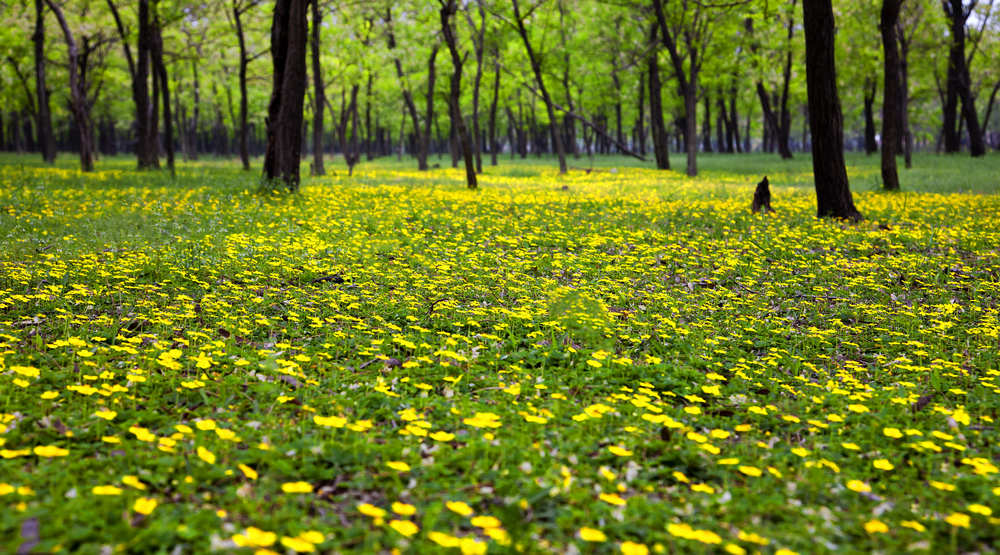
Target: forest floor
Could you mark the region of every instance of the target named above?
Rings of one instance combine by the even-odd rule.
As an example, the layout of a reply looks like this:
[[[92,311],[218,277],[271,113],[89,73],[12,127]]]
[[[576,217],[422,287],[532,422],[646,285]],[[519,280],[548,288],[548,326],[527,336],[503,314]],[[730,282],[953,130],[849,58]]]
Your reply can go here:
[[[572,161],[581,170],[559,177],[550,160],[509,161],[486,171],[479,191],[467,191],[458,170],[414,171],[412,161],[383,160],[307,181],[295,196],[258,195],[258,172],[242,173],[233,162],[182,163],[177,178],[133,171],[133,159],[105,159],[93,175],[80,175],[68,154],[57,168],[42,168],[33,158],[0,156],[0,504],[0,551],[235,551],[465,552],[705,552],[991,551],[1000,539],[1000,178],[1000,155],[983,160],[919,155],[897,195],[878,192],[878,158],[849,157],[856,203],[867,219],[856,225],[816,219],[808,160],[779,161],[776,156],[702,156],[699,179],[641,168],[622,158]],[[762,175],[770,175],[775,214],[751,215],[750,194]]]

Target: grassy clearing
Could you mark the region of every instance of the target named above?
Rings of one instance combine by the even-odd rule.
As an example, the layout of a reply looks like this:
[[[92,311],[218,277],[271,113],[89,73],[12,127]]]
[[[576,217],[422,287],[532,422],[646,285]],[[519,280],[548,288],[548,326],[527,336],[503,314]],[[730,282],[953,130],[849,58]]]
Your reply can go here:
[[[696,180],[629,166],[623,159],[593,161],[596,171],[559,178],[548,164],[530,160],[488,169],[479,192],[465,191],[459,171],[416,172],[393,159],[360,166],[352,180],[339,175],[307,181],[300,196],[264,198],[256,194],[256,178],[219,161],[181,167],[179,178],[131,172],[132,160],[112,160],[91,177],[4,157],[0,172],[0,451],[0,552],[32,544],[37,551],[205,550],[481,552],[486,551],[743,551],[990,550],[997,540],[1000,448],[996,426],[1000,369],[1000,197],[996,193],[1000,158],[982,161],[920,156],[900,195],[876,193],[877,159],[852,158],[857,204],[868,219],[855,227],[816,219],[806,160],[782,163],[772,157],[703,157],[704,175]],[[764,172],[771,176],[777,215],[755,218],[748,210],[751,188]]]

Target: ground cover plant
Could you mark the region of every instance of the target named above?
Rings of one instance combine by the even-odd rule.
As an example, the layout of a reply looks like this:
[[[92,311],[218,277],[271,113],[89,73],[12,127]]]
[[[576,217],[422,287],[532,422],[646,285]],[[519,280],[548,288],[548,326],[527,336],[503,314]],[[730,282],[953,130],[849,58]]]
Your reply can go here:
[[[855,225],[816,219],[808,161],[708,155],[696,180],[605,160],[558,177],[549,161],[507,163],[480,176],[480,190],[468,191],[458,170],[412,171],[409,164],[387,160],[303,182],[301,194],[272,197],[258,192],[257,178],[224,161],[179,165],[177,178],[133,171],[131,159],[103,161],[93,175],[7,156],[0,167],[0,499],[0,551],[194,551],[625,552],[661,552],[988,551],[996,545],[1000,489],[997,420],[1000,367],[1000,199],[995,192],[1000,159],[963,161],[919,155],[897,194],[879,192],[877,160],[848,159],[857,205],[867,219]],[[750,194],[763,173],[770,174],[775,214],[750,215]]]

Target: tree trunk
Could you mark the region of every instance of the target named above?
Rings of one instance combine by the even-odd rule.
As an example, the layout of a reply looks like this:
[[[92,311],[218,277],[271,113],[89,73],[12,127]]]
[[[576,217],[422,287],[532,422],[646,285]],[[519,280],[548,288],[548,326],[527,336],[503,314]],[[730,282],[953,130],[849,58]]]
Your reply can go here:
[[[490,141],[491,161],[492,166],[498,166],[499,143],[496,129],[499,92],[501,73],[500,74],[499,51],[497,50],[493,53],[496,57],[495,64],[494,83],[488,122],[488,132]]]
[[[436,59],[439,49],[439,43],[435,43],[432,48],[428,58],[428,76],[424,124],[422,133],[418,133],[417,155],[418,161],[418,169],[424,171],[429,169],[427,161],[431,145],[431,128],[434,118],[434,97],[436,77]]]
[[[688,71],[685,71],[683,59],[679,54],[675,40],[670,34],[662,7],[662,0],[653,0],[653,6],[656,18],[659,25],[660,37],[669,54],[678,83],[678,88],[683,98],[685,113],[683,132],[685,150],[687,155],[686,172],[688,176],[697,176],[697,102],[698,70],[700,63],[689,35],[684,35],[687,42]]]
[[[877,90],[877,83],[874,79],[866,78],[865,83],[864,96],[863,100],[864,104],[864,118],[865,122],[864,137],[864,147],[866,155],[870,155],[878,151],[878,144],[876,139],[876,135],[874,117],[874,103]]]
[[[313,84],[313,161],[311,168],[311,175],[320,176],[325,174],[323,153],[324,101],[325,97],[320,56],[320,44],[322,16],[318,0],[313,0],[311,4],[312,27],[311,40],[311,57]]]
[[[814,180],[817,195],[818,217],[834,217],[857,221],[862,217],[854,205],[849,186],[843,155],[843,140],[842,115],[837,88],[835,61],[834,15],[831,0],[808,0],[803,3],[804,32],[806,39],[806,62],[807,92],[812,145]]]
[[[900,79],[899,55],[897,46],[896,27],[898,22],[902,0],[883,0],[880,19],[880,29],[882,38],[884,55],[884,86],[883,99],[881,170],[884,190],[900,190],[896,161],[896,157],[902,121],[901,112],[901,102],[902,93]]]
[[[711,100],[708,91],[703,91],[704,109],[702,129],[702,150],[707,153],[713,152],[711,137]]]
[[[36,24],[32,39],[34,43],[34,58],[35,66],[37,107],[36,114],[39,144],[43,159],[48,164],[54,163],[56,156],[56,147],[52,127],[49,94],[47,87],[44,48],[45,35],[44,28],[44,0],[35,0]]]
[[[70,99],[70,107],[79,136],[79,149],[82,171],[87,172],[93,171],[93,143],[89,109],[84,86],[79,74],[78,48],[71,31],[60,7],[51,0],[46,0],[47,4],[58,20],[67,44]]]
[[[650,122],[653,148],[657,169],[669,170],[670,166],[668,145],[669,141],[663,116],[662,97],[662,84],[660,80],[659,64],[657,51],[654,47],[648,57],[648,64],[650,103]],[[655,23],[651,30],[650,44],[656,44],[657,27]]]
[[[273,81],[271,99],[269,104],[267,126],[267,143],[264,166],[264,175],[269,180],[281,180],[291,193],[298,191],[300,179],[299,174],[303,117],[303,104],[306,85],[306,36],[308,31],[306,13],[306,0],[276,0],[271,29],[271,48],[273,71]]]
[[[456,0],[441,0],[440,18],[442,31],[452,59],[453,70],[450,83],[450,96],[449,101],[452,121],[465,163],[467,187],[471,189],[477,189],[476,167],[473,150],[473,143],[470,137],[462,116],[460,101],[463,58],[458,49],[456,37],[450,20],[457,11]]]
[[[985,145],[971,91],[971,81],[965,52],[966,22],[977,2],[972,2],[967,8],[961,0],[942,0],[942,5],[949,21],[951,41],[949,53],[947,92],[945,107],[945,152],[957,152],[960,148],[960,131],[956,129],[957,119],[956,115],[957,101],[961,99],[962,107],[961,115],[968,130],[971,156],[976,157],[985,155]]]
[[[152,58],[153,70],[156,74],[162,96],[162,114],[165,134],[164,142],[167,158],[167,162],[171,175],[175,175],[175,158],[173,128],[173,121],[171,115],[170,90],[168,76],[163,57],[163,50],[161,22],[158,13],[153,14],[153,41],[151,54]]]
[[[639,153],[642,157],[646,155],[646,140],[645,117],[644,111],[645,107],[645,93],[646,85],[645,81],[646,73],[640,71],[639,75],[638,92],[636,130],[636,138],[638,145]]]
[[[198,160],[199,144],[198,136],[200,113],[200,84],[199,73],[197,67],[197,63],[192,62],[193,86],[193,96],[192,117],[190,121],[188,133],[189,133],[190,157],[191,160]]]
[[[240,6],[238,0],[233,0],[233,12],[239,48],[239,63],[238,76],[240,93],[238,141],[240,157],[242,166],[245,171],[250,169],[248,137],[248,103],[247,80],[247,67],[249,63],[249,55],[246,48],[245,36],[242,24],[241,17],[246,8]]]
[[[158,142],[156,120],[156,111],[150,100],[149,80],[150,74],[150,55],[152,47],[152,29],[150,21],[148,0],[139,0],[137,17],[138,21],[137,59],[133,59],[124,27],[113,0],[107,0],[122,44],[132,82],[132,93],[136,116],[136,145],[137,165],[139,169],[150,169],[158,167]]]
[[[405,106],[409,113],[410,118],[413,124],[414,136],[417,144],[414,150],[418,161],[418,169],[423,171],[428,169],[426,151],[422,152],[419,145],[422,140],[422,134],[418,115],[412,92],[407,84],[400,60],[398,56],[394,56],[393,60],[396,71],[402,90]],[[395,36],[392,30],[392,16],[391,7],[387,7],[384,19],[387,27],[387,37],[388,47],[390,51],[395,51],[396,45]],[[432,53],[436,57],[436,45]],[[402,133],[400,148],[403,148]]]
[[[512,0],[517,29],[523,42],[540,92],[548,114],[550,132],[555,148],[559,163],[559,174],[565,174],[568,170],[565,150],[561,135],[558,131],[558,123],[549,93],[545,86],[541,66],[532,46],[520,12],[519,0]]]

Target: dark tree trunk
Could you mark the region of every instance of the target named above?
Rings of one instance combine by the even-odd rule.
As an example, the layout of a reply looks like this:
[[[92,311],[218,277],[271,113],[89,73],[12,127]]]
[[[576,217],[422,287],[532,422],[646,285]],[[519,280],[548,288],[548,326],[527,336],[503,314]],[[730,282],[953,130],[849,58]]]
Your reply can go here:
[[[784,159],[791,159],[793,156],[790,148],[791,116],[788,106],[789,93],[792,69],[792,55],[791,44],[795,28],[793,15],[789,14],[787,25],[787,36],[788,42],[785,63],[783,71],[783,80],[780,104],[780,112],[777,124],[777,144],[780,156]],[[792,0],[793,10],[796,1]]]
[[[550,95],[545,85],[540,62],[537,57],[528,35],[520,10],[518,0],[512,0],[517,29],[525,47],[536,82],[545,104],[549,120],[550,132],[559,162],[560,174],[565,174],[568,170],[565,150],[561,135],[558,130],[558,122]]]
[[[193,96],[192,117],[190,121],[188,133],[189,135],[189,144],[191,149],[190,156],[191,161],[198,159],[199,146],[198,135],[200,115],[200,84],[199,73],[197,67],[198,63],[192,63],[193,86]]]
[[[635,133],[640,156],[646,156],[646,140],[645,117],[644,111],[645,109],[645,96],[646,82],[645,84],[646,73],[639,71],[639,78],[638,93],[636,131]]]
[[[267,142],[264,166],[264,176],[269,180],[281,180],[292,193],[299,189],[299,173],[302,136],[303,106],[306,84],[306,36],[308,32],[306,13],[308,0],[276,0],[271,29],[271,50],[273,66],[273,83],[267,123]]]
[[[654,47],[649,55],[648,64],[650,102],[650,123],[654,156],[656,161],[657,169],[669,170],[670,166],[668,145],[669,141],[663,116],[662,97],[662,84],[660,78],[658,55]],[[651,30],[650,44],[655,44],[658,30],[655,23]]]
[[[711,100],[707,91],[703,91],[704,109],[702,131],[702,150],[707,153],[713,152],[711,137]]]
[[[683,59],[679,54],[676,43],[668,28],[662,6],[662,0],[653,0],[653,7],[660,30],[660,37],[669,54],[678,83],[678,88],[684,101],[685,116],[683,129],[684,145],[687,156],[686,172],[688,176],[697,176],[697,96],[700,61],[695,50],[695,46],[691,43],[689,34],[683,35],[687,43],[688,70],[685,71]]]
[[[476,59],[476,71],[473,86],[473,98],[472,131],[471,138],[475,161],[476,173],[482,173],[482,154],[483,149],[479,118],[479,112],[480,90],[483,73],[484,45],[486,22],[486,12],[481,0],[477,2],[480,24],[478,29],[469,21],[474,33],[473,42]]]
[[[864,118],[865,122],[864,135],[864,146],[866,155],[870,155],[878,151],[878,144],[876,138],[876,127],[874,119],[874,105],[877,88],[877,83],[874,79],[866,78],[864,93]]]
[[[908,62],[909,48],[909,42],[901,25],[897,25],[897,36],[899,41],[900,51],[900,104],[903,139],[903,149],[905,164],[906,169],[912,168],[913,136],[910,125],[909,112],[909,66]]]
[[[967,8],[961,0],[941,0],[950,24],[951,45],[949,53],[948,76],[948,87],[949,99],[953,104],[952,95],[956,95],[961,100],[962,108],[961,114],[969,135],[970,154],[974,157],[985,155],[985,145],[971,89],[971,78],[965,52],[965,24],[976,3],[972,1]],[[954,150],[948,150],[948,138],[946,134],[946,152],[957,152],[958,132],[951,137]]]
[[[429,169],[427,160],[431,146],[431,128],[434,118],[434,99],[436,76],[436,59],[440,46],[437,42],[431,49],[428,59],[428,77],[423,132],[419,133],[417,149],[418,169],[423,170]]]
[[[46,0],[47,4],[58,20],[67,44],[70,99],[70,107],[79,138],[79,149],[82,171],[87,172],[93,171],[93,142],[89,108],[84,83],[80,77],[79,71],[78,48],[71,31],[60,7],[51,0]]]
[[[730,151],[740,153],[744,152],[741,140],[741,136],[739,126],[739,121],[737,107],[737,100],[738,92],[736,86],[733,85],[730,92],[729,107],[729,116],[728,120],[732,128],[731,132],[735,149]]]
[[[897,43],[896,30],[902,0],[883,0],[880,19],[880,25],[884,54],[884,93],[882,125],[881,168],[884,190],[896,190],[900,188],[898,177],[896,159],[902,120],[901,107],[902,89],[900,81],[900,63]]]
[[[806,39],[806,70],[810,128],[812,137],[812,149],[814,180],[817,197],[817,216],[843,218],[855,221],[861,219],[861,215],[855,207],[849,186],[843,155],[843,142],[842,115],[837,88],[835,65],[834,15],[831,0],[808,0],[803,3],[804,32]]]
[[[107,0],[122,44],[132,82],[132,93],[136,114],[136,146],[137,164],[139,169],[150,169],[159,167],[158,154],[158,140],[156,132],[156,111],[151,104],[149,87],[150,67],[150,57],[152,46],[152,27],[150,22],[149,5],[148,0],[139,0],[137,17],[138,23],[137,58],[133,59],[127,36],[117,8],[112,0]]]
[[[325,97],[320,56],[320,44],[322,16],[318,0],[312,0],[311,5],[312,26],[311,41],[311,57],[313,84],[313,160],[311,167],[311,175],[320,176],[325,174],[323,155],[324,101]]]
[[[173,129],[173,122],[171,114],[170,89],[167,71],[163,58],[163,50],[161,22],[157,12],[153,17],[153,39],[151,55],[153,70],[156,74],[162,96],[162,114],[165,134],[164,141],[168,167],[172,176],[175,172],[175,159]]]
[[[44,25],[44,0],[35,0],[36,24],[32,39],[34,43],[34,54],[36,85],[36,95],[37,105],[36,114],[39,144],[43,159],[47,164],[52,164],[56,158],[56,147],[52,128],[49,95],[47,88],[44,47],[45,36]]]
[[[469,189],[477,189],[476,163],[474,153],[474,144],[470,137],[463,118],[460,105],[463,58],[458,49],[457,41],[451,21],[457,10],[456,0],[441,0],[440,17],[442,32],[451,55],[453,70],[450,82],[450,95],[449,102],[452,121],[465,164],[467,185]],[[477,73],[481,74],[481,66]],[[476,75],[478,79],[482,75]],[[478,125],[476,127],[478,134]]]
[[[249,154],[248,103],[247,80],[247,69],[250,59],[246,46],[245,35],[242,24],[241,15],[253,4],[244,6],[237,0],[233,0],[233,12],[239,48],[239,64],[238,75],[240,94],[238,133],[239,151],[243,170],[250,170]]]
[[[412,92],[408,87],[402,67],[401,61],[398,56],[394,56],[393,61],[402,91],[405,105],[413,125],[414,135],[417,145],[414,149],[417,159],[419,170],[423,171],[428,169],[426,151],[422,151],[419,145],[423,139],[418,115]],[[384,19],[387,27],[387,40],[389,50],[395,52],[396,46],[395,36],[392,29],[392,16],[391,7],[387,7]],[[436,56],[436,45],[433,51],[431,66],[433,67],[433,56]],[[401,150],[403,146],[402,133],[400,146]]]
[[[373,100],[373,82],[374,72],[369,70],[367,79],[365,105],[365,139],[366,159],[370,161],[375,159],[376,155],[376,142],[375,135],[378,133],[373,133],[371,112]],[[376,128],[378,126],[376,121]]]
[[[493,53],[496,56],[494,70],[494,80],[492,97],[488,121],[488,132],[490,141],[491,161],[492,166],[498,166],[499,142],[496,128],[500,81],[501,75],[500,71],[499,52],[498,49]]]

